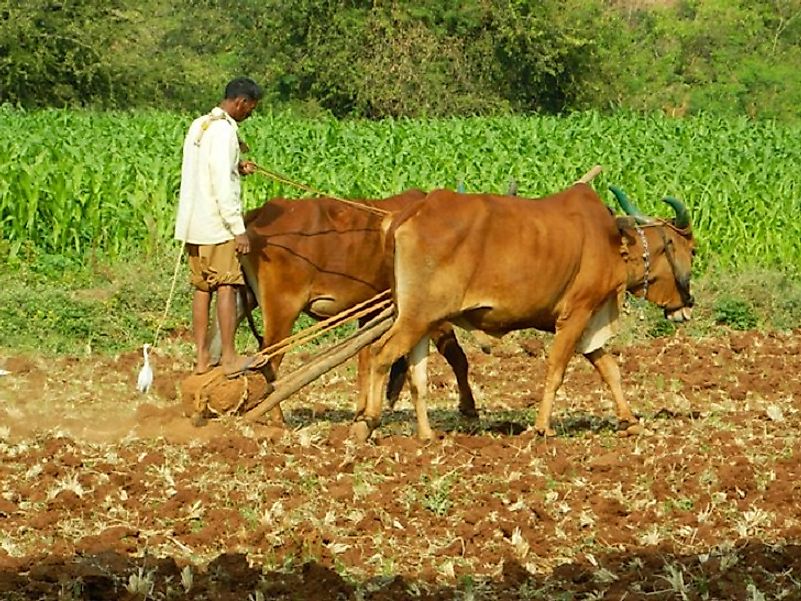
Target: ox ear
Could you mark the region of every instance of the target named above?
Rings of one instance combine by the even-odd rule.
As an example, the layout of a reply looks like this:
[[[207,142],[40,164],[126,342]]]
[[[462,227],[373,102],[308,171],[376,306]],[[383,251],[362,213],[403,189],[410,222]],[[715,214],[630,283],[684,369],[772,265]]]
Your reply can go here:
[[[615,221],[617,228],[622,235],[631,236],[630,232],[636,227],[637,223],[637,219],[632,216],[616,216]]]

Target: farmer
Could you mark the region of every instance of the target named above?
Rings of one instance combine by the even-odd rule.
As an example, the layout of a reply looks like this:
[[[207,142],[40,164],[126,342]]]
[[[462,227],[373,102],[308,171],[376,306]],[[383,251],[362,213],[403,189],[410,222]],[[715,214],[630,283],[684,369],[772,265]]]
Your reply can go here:
[[[195,374],[203,374],[212,368],[207,338],[212,293],[217,292],[217,314],[222,344],[221,363],[227,377],[235,377],[254,366],[255,357],[238,356],[235,346],[236,314],[236,296],[239,286],[245,284],[238,257],[249,253],[250,247],[243,222],[240,192],[240,176],[252,174],[257,167],[252,161],[240,161],[240,148],[237,134],[238,124],[249,117],[262,96],[262,90],[253,80],[244,77],[231,80],[226,86],[223,100],[209,113],[194,120],[184,141],[180,196],[174,238],[185,243],[190,271],[190,281],[194,288],[192,308],[193,337],[196,348]]]

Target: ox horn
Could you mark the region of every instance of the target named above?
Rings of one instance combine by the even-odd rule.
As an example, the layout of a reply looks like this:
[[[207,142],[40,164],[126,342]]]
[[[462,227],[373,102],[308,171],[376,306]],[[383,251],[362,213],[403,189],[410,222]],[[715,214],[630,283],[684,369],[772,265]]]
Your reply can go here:
[[[690,223],[689,213],[685,205],[678,199],[671,197],[665,197],[662,201],[672,207],[676,214],[676,217],[674,223],[675,227],[679,229],[685,229],[689,227]]]
[[[630,201],[624,192],[620,189],[614,186],[609,186],[610,190],[616,198],[621,207],[627,215],[634,217],[637,222],[642,224],[647,223],[650,221],[648,217],[642,214]]]

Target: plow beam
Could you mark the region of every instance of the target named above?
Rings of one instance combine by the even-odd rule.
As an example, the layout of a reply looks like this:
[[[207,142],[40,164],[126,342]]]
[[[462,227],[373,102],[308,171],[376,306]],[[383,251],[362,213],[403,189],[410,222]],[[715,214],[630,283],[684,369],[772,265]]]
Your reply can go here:
[[[345,362],[363,348],[376,340],[390,328],[394,319],[394,305],[390,305],[352,335],[339,343],[315,356],[306,364],[287,375],[276,380],[273,384],[273,391],[258,404],[244,415],[245,421],[256,421],[284,400],[305,386],[332,369]]]

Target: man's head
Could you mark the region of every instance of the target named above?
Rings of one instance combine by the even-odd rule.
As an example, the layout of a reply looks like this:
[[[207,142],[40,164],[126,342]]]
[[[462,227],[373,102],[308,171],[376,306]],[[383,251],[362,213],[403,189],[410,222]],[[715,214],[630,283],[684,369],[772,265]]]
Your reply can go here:
[[[232,80],[227,84],[225,89],[224,98],[220,106],[235,120],[239,122],[243,121],[248,118],[255,108],[262,97],[263,93],[262,89],[251,79],[244,77],[240,77]]]

